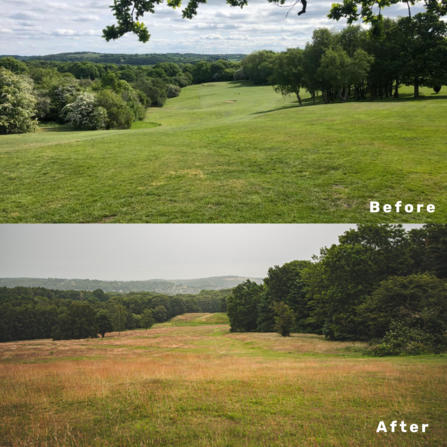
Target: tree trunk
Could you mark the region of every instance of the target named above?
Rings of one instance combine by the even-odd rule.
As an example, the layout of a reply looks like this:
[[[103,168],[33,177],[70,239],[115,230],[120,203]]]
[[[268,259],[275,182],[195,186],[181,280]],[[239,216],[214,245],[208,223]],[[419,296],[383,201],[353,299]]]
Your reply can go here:
[[[419,79],[420,78],[416,77],[414,79],[414,98],[419,98]]]
[[[296,92],[297,99],[300,107],[301,105],[302,107],[302,101],[298,92]]]
[[[394,95],[394,98],[398,99],[399,97],[399,80],[397,77],[396,80]]]

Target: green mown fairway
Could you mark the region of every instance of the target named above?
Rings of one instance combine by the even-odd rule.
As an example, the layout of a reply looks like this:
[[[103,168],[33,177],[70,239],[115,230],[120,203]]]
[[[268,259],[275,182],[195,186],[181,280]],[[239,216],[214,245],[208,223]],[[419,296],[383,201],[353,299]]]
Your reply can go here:
[[[357,352],[362,343],[330,342],[318,335],[296,334],[286,338],[273,333],[230,333],[225,314],[186,314],[151,329],[108,334],[104,339],[62,341],[40,340],[0,343],[0,442],[1,446],[76,447],[107,446],[263,447],[280,446],[298,447],[447,446],[447,359],[445,355],[416,357],[364,358]],[[395,420],[407,423],[407,433],[389,431],[389,424]],[[380,420],[385,422],[389,433],[376,433]],[[418,424],[419,433],[410,433],[409,424]],[[421,432],[422,424],[429,424],[426,433]]]
[[[45,128],[34,134],[0,136],[0,222],[312,222],[445,222],[447,215],[446,175],[447,155],[447,96],[432,94],[430,89],[424,89],[425,98],[413,101],[407,88],[407,99],[297,107],[294,98],[284,99],[269,87],[257,87],[235,83],[216,83],[188,87],[162,109],[150,109],[145,123],[138,123],[133,130],[84,132],[76,132],[61,128]],[[398,200],[413,204],[436,205],[436,213],[369,214],[370,200],[393,204]]]

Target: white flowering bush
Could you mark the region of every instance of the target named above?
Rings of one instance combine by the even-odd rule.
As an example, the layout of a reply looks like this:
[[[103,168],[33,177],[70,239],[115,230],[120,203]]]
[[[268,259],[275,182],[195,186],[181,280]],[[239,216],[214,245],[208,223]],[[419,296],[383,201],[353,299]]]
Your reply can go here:
[[[107,112],[105,108],[97,106],[95,94],[89,92],[85,92],[78,95],[75,101],[65,106],[62,110],[62,114],[66,122],[67,122],[74,127],[81,129],[105,129],[107,125],[108,119]]]
[[[36,109],[36,99],[33,94],[33,85],[32,80],[24,76],[15,74],[3,68],[0,68],[0,134],[22,133],[33,132],[37,128]]]

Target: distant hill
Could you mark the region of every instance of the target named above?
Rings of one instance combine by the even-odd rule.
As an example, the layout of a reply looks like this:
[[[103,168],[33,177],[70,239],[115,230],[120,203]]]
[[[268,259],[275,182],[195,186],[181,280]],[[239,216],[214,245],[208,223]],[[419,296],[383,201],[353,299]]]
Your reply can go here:
[[[179,294],[194,294],[198,293],[202,290],[219,290],[233,288],[247,279],[259,283],[263,282],[262,278],[251,278],[235,276],[223,276],[221,277],[216,277],[182,280],[169,280],[157,279],[142,281],[110,281],[83,279],[33,278],[0,278],[0,287],[6,287],[11,288],[20,286],[29,287],[43,287],[48,289],[67,290],[81,290],[92,291],[97,289],[101,289],[106,292],[123,292],[121,293],[150,291],[172,295]]]
[[[245,54],[214,54],[210,55],[204,54],[184,53],[148,54],[115,54],[88,52],[76,52],[72,53],[65,53],[37,56],[27,56],[9,55],[19,60],[26,61],[32,61],[37,60],[61,62],[83,62],[87,61],[97,63],[140,65],[154,65],[161,62],[190,63],[194,64],[200,61],[213,61],[221,59],[225,59],[235,62],[241,61]],[[0,58],[7,56],[3,54]]]

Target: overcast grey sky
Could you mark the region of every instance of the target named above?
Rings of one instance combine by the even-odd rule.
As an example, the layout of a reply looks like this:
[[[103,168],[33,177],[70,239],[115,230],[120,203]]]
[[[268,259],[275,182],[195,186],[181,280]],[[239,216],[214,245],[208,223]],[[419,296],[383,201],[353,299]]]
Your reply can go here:
[[[148,225],[0,225],[0,277],[80,278],[85,279],[118,280],[187,279],[229,275],[264,277],[269,267],[296,260],[310,260],[313,254],[319,254],[320,248],[338,242],[338,236],[356,225],[330,224],[301,224],[279,225],[269,224],[247,225],[219,224]],[[420,225],[405,225],[406,228],[420,227]]]
[[[267,49],[278,51],[297,46],[303,47],[315,28],[324,27],[340,29],[346,25],[344,21],[336,22],[326,18],[333,0],[309,0],[306,14],[298,18],[299,5],[285,18],[288,8],[279,7],[264,0],[249,0],[249,5],[242,9],[230,7],[224,0],[211,0],[206,4],[200,5],[198,15],[192,20],[182,20],[180,10],[174,10],[164,4],[156,6],[155,15],[148,14],[144,20],[153,36],[148,44],[141,43],[131,34],[117,41],[107,43],[101,37],[103,28],[116,22],[109,7],[114,0],[40,0],[0,0],[0,54],[29,55],[38,55],[78,51],[92,51],[114,53],[163,53],[167,52],[222,53],[249,53],[256,50]],[[407,4],[400,3],[386,10],[387,16],[407,15]],[[413,13],[420,12],[422,6],[414,6]]]

